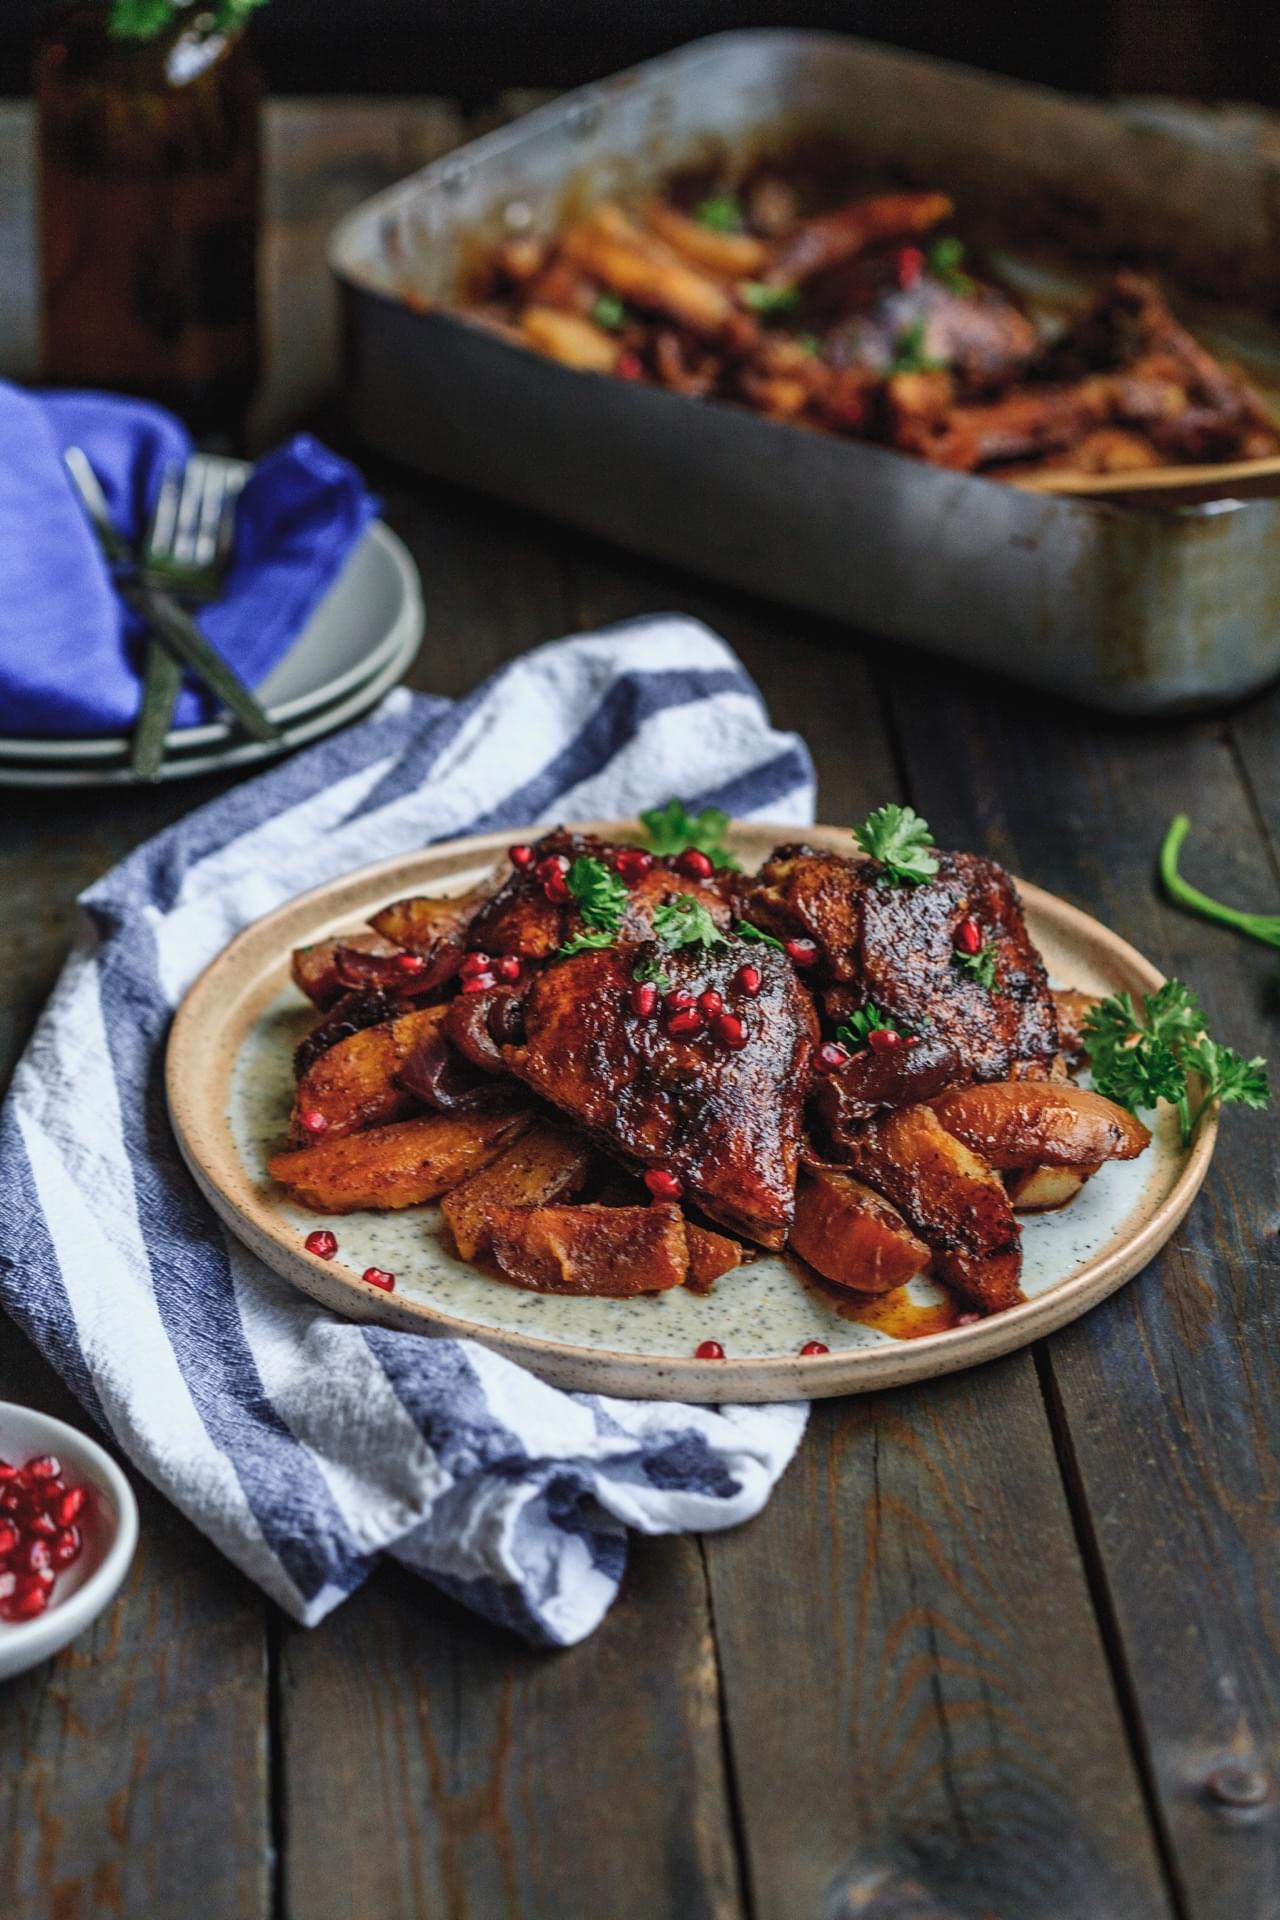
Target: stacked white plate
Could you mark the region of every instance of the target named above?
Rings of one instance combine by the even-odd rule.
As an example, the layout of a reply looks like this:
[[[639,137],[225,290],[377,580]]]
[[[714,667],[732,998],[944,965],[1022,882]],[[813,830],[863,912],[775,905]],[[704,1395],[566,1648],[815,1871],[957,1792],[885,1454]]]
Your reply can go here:
[[[420,646],[424,618],[419,579],[411,556],[392,532],[379,521],[370,527],[342,572],[280,664],[255,691],[282,731],[277,742],[250,741],[231,723],[221,720],[170,732],[160,779],[179,779],[263,762],[350,723],[368,710],[404,677]],[[52,788],[133,783],[128,735],[73,739],[0,737],[0,786]]]

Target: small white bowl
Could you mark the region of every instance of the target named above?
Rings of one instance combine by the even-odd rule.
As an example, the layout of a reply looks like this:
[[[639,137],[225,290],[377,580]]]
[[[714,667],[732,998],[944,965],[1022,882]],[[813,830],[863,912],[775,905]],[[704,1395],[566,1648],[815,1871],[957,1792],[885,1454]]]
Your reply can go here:
[[[114,1460],[93,1440],[60,1420],[10,1402],[0,1402],[0,1458],[19,1466],[34,1457],[53,1453],[60,1461],[69,1484],[85,1486],[92,1494],[82,1526],[84,1545],[80,1558],[57,1578],[47,1610],[32,1620],[11,1624],[0,1620],[0,1681],[17,1674],[52,1656],[78,1635],[109,1606],[118,1591],[133,1558],[138,1534],[137,1506],[131,1488]]]

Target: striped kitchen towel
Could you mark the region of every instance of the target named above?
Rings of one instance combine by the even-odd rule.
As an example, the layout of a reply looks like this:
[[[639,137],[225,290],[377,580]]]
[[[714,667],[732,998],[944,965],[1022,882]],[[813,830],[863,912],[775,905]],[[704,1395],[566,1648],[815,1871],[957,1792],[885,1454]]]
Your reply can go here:
[[[369,720],[237,788],[145,844],[84,895],[84,928],[17,1073],[0,1124],[0,1298],[131,1461],[296,1620],[316,1623],[389,1553],[468,1605],[541,1643],[572,1644],[591,1632],[611,1603],[624,1567],[627,1527],[653,1533],[732,1526],[760,1509],[803,1434],[801,1405],[709,1409],[557,1392],[481,1346],[343,1322],[274,1275],[223,1229],[187,1176],[168,1128],[161,1078],[170,1014],[195,977],[241,927],[292,896],[375,859],[474,831],[633,813],[674,795],[741,815],[799,823],[812,819],[812,771],[803,743],[771,729],[756,689],[724,642],[689,619],[665,616],[551,644],[516,661],[461,703],[395,691]]]

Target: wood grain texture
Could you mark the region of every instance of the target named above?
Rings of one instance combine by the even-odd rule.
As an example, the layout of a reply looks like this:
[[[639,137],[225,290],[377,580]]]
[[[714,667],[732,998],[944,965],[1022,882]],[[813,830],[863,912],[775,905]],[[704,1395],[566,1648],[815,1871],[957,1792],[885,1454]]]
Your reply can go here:
[[[386,1920],[557,1920],[598,1914],[612,1920],[737,1920],[742,1913],[730,1832],[718,1714],[716,1664],[697,1544],[689,1539],[634,1543],[620,1602],[590,1641],[566,1653],[535,1652],[500,1634],[400,1570],[387,1569],[314,1635],[287,1631],[283,1648],[282,1750],[286,1784],[286,1920],[341,1920],[375,1914]]]
[[[1009,1920],[1147,1920],[1169,1912],[1135,1774],[1111,1687],[1029,1357],[1020,1354],[950,1382],[816,1409],[804,1450],[763,1516],[745,1530],[705,1539],[753,1912],[758,1920],[909,1913],[912,1888],[936,1903],[938,1915],[992,1915]]]
[[[1280,1374],[1276,1334],[1277,1131],[1272,1117],[1232,1112],[1205,1192],[1171,1245],[1143,1278],[1049,1344],[1047,1376],[1065,1469],[1138,1751],[1147,1770],[1178,1895],[1186,1920],[1221,1920],[1280,1911],[1280,1632],[1275,1605],[1280,1475]],[[895,707],[916,800],[943,840],[990,851],[1089,907],[1202,994],[1215,1035],[1248,1051],[1276,1052],[1274,955],[1162,903],[1153,884],[1154,856],[1169,814],[1185,807],[1197,824],[1186,863],[1215,895],[1267,905],[1276,899],[1273,857],[1257,828],[1230,737],[1218,723],[1122,729],[1011,694],[991,692],[940,672],[927,702],[904,687]],[[1220,1797],[1223,1767],[1243,1768],[1263,1802],[1247,1809]]]

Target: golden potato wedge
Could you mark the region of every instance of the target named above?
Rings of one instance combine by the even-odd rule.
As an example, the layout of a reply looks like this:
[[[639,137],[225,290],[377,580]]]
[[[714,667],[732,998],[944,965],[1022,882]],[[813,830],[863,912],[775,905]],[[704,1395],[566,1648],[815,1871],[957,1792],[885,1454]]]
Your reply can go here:
[[[680,212],[666,202],[654,199],[644,210],[647,228],[680,254],[699,266],[731,279],[750,279],[759,275],[767,263],[769,250],[763,241],[750,234],[718,231]]]
[[[310,1145],[321,1132],[327,1138],[338,1138],[401,1118],[417,1110],[421,1103],[395,1083],[394,1075],[427,1033],[441,1026],[446,1008],[438,1006],[416,1011],[352,1034],[324,1051],[305,1072],[297,1085],[289,1138],[294,1146]],[[303,1113],[318,1114],[326,1123],[321,1130],[302,1125]]]
[[[988,1165],[1000,1169],[1034,1166],[1093,1166],[1107,1160],[1136,1158],[1150,1144],[1151,1133],[1135,1116],[1100,1095],[1067,1082],[1021,1081],[989,1083],[941,1094],[928,1103],[947,1131],[977,1153]]]
[[[398,948],[374,932],[358,931],[350,934],[320,941],[294,950],[291,965],[292,978],[301,991],[321,1010],[327,1009],[350,990],[350,983],[341,979],[336,968],[336,956],[340,948],[347,948],[376,957],[393,957]]]
[[[539,1119],[507,1146],[489,1164],[446,1195],[441,1205],[461,1258],[472,1261],[490,1245],[490,1217],[495,1209],[544,1207],[576,1192],[584,1184],[594,1155],[588,1141],[565,1128]]]
[[[614,371],[620,352],[620,344],[616,337],[581,316],[545,306],[528,306],[521,312],[519,325],[529,341],[544,354],[573,369],[607,373]]]
[[[643,1207],[613,1208],[597,1206],[495,1209],[490,1217],[493,1252],[502,1271],[517,1284],[537,1292],[612,1297],[626,1297],[663,1291],[682,1284],[687,1277],[689,1260],[685,1226],[678,1204],[657,1203]]]
[[[914,1234],[896,1208],[853,1176],[833,1169],[810,1167],[801,1170],[797,1187],[795,1216],[790,1239],[790,1248],[827,1280],[862,1293],[879,1294],[898,1288],[929,1265],[930,1249]]]
[[[686,1221],[686,1235],[689,1265],[685,1284],[690,1291],[701,1294],[710,1293],[715,1281],[741,1264],[744,1250],[738,1242],[726,1236]]]
[[[1097,1168],[1092,1166],[1080,1167],[1041,1166],[1008,1171],[1005,1182],[1015,1212],[1032,1211],[1040,1212],[1059,1209],[1074,1198]]]
[[[430,955],[440,943],[461,941],[470,922],[489,896],[488,889],[477,889],[465,895],[448,897],[412,897],[391,903],[372,917],[369,924],[383,939],[417,954]]]
[[[619,207],[606,203],[596,207],[588,218],[567,229],[562,239],[563,252],[574,264],[635,305],[665,313],[697,335],[716,337],[743,320],[727,291],[708,276],[673,257],[669,262],[656,253],[654,240],[633,224]]]
[[[901,1210],[908,1222],[933,1251],[933,1270],[987,1313],[1014,1304],[1019,1297],[1020,1231],[1000,1175],[946,1129],[930,1104],[904,1108],[869,1124],[844,1150],[859,1176]]]
[[[528,1124],[527,1112],[489,1115],[430,1115],[323,1142],[303,1149],[278,1153],[269,1161],[270,1176],[288,1189],[293,1199],[315,1210],[334,1214],[363,1208],[396,1209],[433,1201],[491,1160],[518,1127]]]

